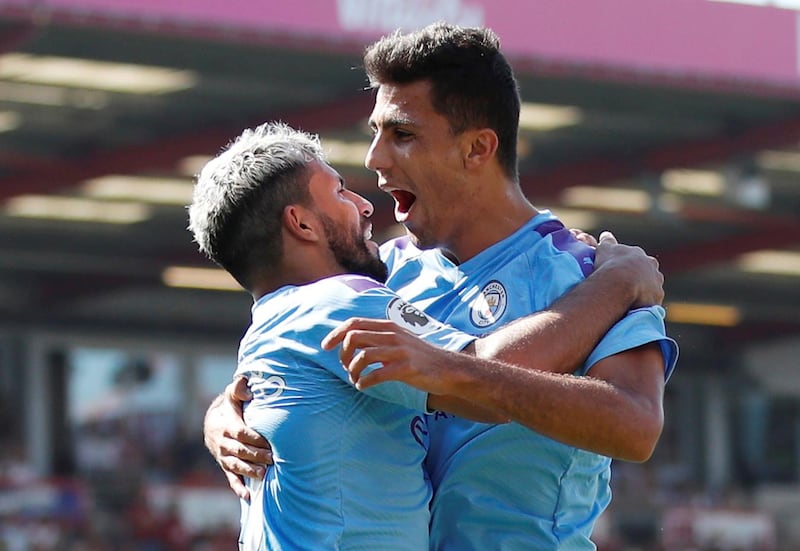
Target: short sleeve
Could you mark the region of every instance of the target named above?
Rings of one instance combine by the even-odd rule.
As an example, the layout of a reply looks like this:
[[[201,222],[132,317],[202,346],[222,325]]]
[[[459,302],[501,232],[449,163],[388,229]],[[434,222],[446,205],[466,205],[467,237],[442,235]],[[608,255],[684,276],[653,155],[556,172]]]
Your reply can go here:
[[[613,326],[588,357],[583,369],[583,374],[587,373],[594,364],[603,359],[612,355],[650,343],[659,343],[664,360],[665,380],[669,379],[676,364],[678,356],[678,345],[674,340],[666,336],[666,332],[664,324],[665,310],[660,306],[651,306],[630,311],[623,319]]]

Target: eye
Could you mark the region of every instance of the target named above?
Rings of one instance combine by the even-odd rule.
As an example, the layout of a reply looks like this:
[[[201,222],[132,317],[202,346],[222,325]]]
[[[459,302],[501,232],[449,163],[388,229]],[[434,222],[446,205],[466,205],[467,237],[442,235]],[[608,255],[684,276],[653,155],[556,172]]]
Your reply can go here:
[[[395,129],[394,133],[397,139],[403,141],[409,140],[410,139],[414,137],[413,133],[397,128],[399,129]]]

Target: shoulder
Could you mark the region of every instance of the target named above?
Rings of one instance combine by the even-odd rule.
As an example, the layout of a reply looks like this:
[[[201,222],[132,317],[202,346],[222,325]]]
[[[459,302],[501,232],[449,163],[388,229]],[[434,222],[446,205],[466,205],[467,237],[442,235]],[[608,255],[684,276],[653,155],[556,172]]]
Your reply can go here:
[[[390,300],[396,295],[383,284],[369,277],[355,274],[343,274],[333,276],[299,287],[297,295],[291,300],[301,310],[320,312],[349,311],[357,311],[361,309],[371,309]]]
[[[253,306],[253,321],[255,325],[282,323],[294,318],[305,316],[309,319],[323,318],[331,312],[356,309],[375,297],[380,297],[385,301],[387,296],[395,296],[384,285],[369,277],[353,274],[343,274],[322,279],[304,285],[284,287],[258,300]]]
[[[385,285],[369,277],[355,274],[345,274],[323,279],[320,287],[327,287],[336,288],[340,290],[346,289],[353,293],[358,294],[373,290],[383,291],[387,290]]]
[[[380,257],[386,263],[389,273],[389,280],[394,281],[398,278],[415,279],[423,271],[430,272],[431,270],[436,271],[446,272],[455,268],[454,264],[442,254],[439,249],[421,249],[412,243],[408,235],[386,241],[380,248]],[[395,288],[393,284],[389,283],[389,288]]]
[[[408,235],[391,239],[382,244],[379,249],[380,257],[389,267],[390,271],[394,265],[395,265],[414,258],[418,258],[423,252],[412,243]]]
[[[540,223],[534,225],[532,229],[542,238],[542,242],[548,245],[546,251],[538,251],[552,257],[559,257],[571,263],[575,263],[585,277],[591,274],[594,268],[595,249],[578,240],[562,222],[552,215]]]
[[[342,320],[355,316],[390,320],[409,331],[418,334],[423,334],[437,327],[436,323],[423,312],[382,284],[367,277],[356,275],[341,275],[325,279],[325,285],[338,287],[335,300],[328,300],[325,308],[329,309],[328,316]]]
[[[307,286],[304,295],[304,307],[335,319],[344,319],[355,316],[370,317],[384,317],[389,303],[396,299],[397,295],[383,284],[369,277],[353,274],[342,274],[323,279]]]

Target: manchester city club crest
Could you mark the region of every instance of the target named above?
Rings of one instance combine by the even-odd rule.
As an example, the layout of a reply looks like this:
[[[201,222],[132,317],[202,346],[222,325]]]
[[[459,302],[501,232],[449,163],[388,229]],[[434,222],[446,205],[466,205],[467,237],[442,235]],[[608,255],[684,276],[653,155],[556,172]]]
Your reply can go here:
[[[489,326],[495,323],[501,318],[505,311],[507,306],[507,293],[505,288],[501,282],[494,280],[483,287],[483,288],[470,306],[470,318],[473,324],[481,328]]]

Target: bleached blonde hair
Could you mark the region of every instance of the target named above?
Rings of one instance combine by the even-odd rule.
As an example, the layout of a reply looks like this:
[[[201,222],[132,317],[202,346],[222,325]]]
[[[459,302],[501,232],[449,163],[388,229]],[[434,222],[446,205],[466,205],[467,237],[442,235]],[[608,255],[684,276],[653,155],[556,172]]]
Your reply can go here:
[[[189,229],[202,252],[233,275],[245,288],[249,288],[257,274],[275,264],[282,253],[280,236],[281,216],[286,205],[294,203],[308,204],[310,200],[308,188],[308,165],[315,161],[325,162],[325,156],[318,136],[295,129],[281,122],[269,122],[252,129],[246,129],[217,156],[208,162],[197,177],[192,200],[188,208],[189,218]]]

